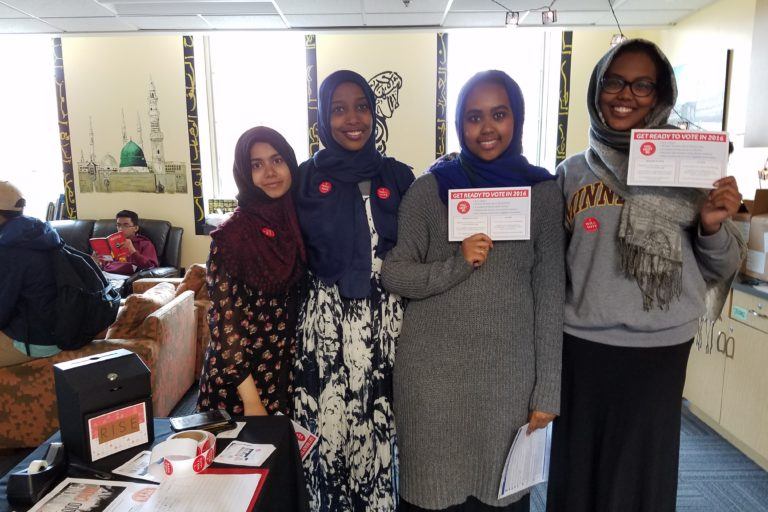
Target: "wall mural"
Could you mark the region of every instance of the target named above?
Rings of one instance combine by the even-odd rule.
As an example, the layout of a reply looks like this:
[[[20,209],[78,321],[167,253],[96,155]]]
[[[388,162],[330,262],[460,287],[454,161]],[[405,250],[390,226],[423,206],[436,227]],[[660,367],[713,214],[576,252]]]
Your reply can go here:
[[[567,128],[570,99],[570,76],[572,52],[572,45],[573,31],[563,31],[561,39],[561,53],[560,74],[559,97],[558,122],[556,150],[556,165],[559,165],[566,157]]]
[[[435,155],[436,159],[442,156],[446,153],[446,148],[447,126],[446,122],[447,110],[447,91],[448,33],[437,33],[437,59],[436,82],[436,134]]]
[[[445,146],[436,112],[440,103],[440,71],[445,78],[445,65],[439,70],[440,62],[445,63],[444,55],[438,55],[438,49],[445,51],[444,34],[393,32],[384,34],[331,34],[325,33],[307,36],[305,40],[306,51],[309,146],[311,155],[320,147],[316,129],[318,84],[336,70],[349,69],[361,74],[368,82],[376,97],[376,146],[379,151],[412,166],[417,173],[423,171],[434,161],[436,152]]]
[[[80,193],[103,192],[187,193],[187,161],[167,159],[165,155],[164,142],[165,137],[161,127],[160,104],[160,95],[151,77],[148,77],[146,104],[142,110],[137,109],[135,130],[131,131],[126,128],[125,107],[121,108],[121,140],[98,140],[99,129],[94,130],[93,121],[89,114],[89,138],[88,155],[82,148],[77,166]],[[142,113],[149,122],[148,142],[144,140]],[[97,148],[96,140],[101,144]],[[119,159],[114,156],[119,154]]]
[[[402,88],[403,82],[402,78],[396,71],[384,71],[368,79],[368,83],[371,87],[376,97],[376,144],[377,150],[383,154],[386,154],[386,148],[388,137],[387,119],[392,118],[395,111],[399,106],[398,97],[398,92]]]
[[[72,153],[70,137],[68,109],[66,99],[66,89],[63,64],[61,38],[53,38],[54,52],[54,68],[56,88],[58,121],[62,159],[65,205],[62,218],[71,219],[77,219],[77,212],[75,189],[75,179],[72,162]]]

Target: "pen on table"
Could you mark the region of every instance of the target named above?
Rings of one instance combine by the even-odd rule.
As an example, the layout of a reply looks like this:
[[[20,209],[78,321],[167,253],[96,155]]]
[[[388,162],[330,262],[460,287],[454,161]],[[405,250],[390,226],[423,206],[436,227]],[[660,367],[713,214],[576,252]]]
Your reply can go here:
[[[88,473],[97,478],[107,480],[111,480],[112,476],[110,473],[104,472],[79,463],[69,461],[69,467],[76,470],[81,472]]]

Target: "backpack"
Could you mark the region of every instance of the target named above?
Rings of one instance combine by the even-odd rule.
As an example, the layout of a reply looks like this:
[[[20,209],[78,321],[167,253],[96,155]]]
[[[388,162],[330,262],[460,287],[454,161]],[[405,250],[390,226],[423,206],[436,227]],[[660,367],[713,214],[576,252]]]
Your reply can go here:
[[[102,331],[115,321],[120,306],[121,294],[108,282],[99,268],[90,256],[66,245],[53,251],[53,266],[56,278],[57,296],[55,304],[56,312],[54,338],[58,347],[63,350],[73,350],[78,349],[89,343]]]

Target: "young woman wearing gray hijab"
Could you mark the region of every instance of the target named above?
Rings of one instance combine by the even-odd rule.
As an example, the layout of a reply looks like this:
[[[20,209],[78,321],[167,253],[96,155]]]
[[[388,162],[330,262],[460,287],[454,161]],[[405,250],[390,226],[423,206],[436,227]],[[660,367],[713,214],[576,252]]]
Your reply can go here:
[[[596,65],[589,84],[590,144],[586,151],[568,158],[557,168],[566,203],[566,227],[570,236],[566,259],[569,279],[565,305],[561,413],[554,426],[547,508],[549,512],[660,512],[675,511],[682,393],[688,356],[701,315],[718,316],[741,260],[745,244],[729,219],[737,211],[741,197],[732,176],[716,181],[711,192],[697,189],[627,186],[629,131],[634,128],[666,128],[677,95],[674,75],[668,60],[652,42],[632,39],[610,50]]]

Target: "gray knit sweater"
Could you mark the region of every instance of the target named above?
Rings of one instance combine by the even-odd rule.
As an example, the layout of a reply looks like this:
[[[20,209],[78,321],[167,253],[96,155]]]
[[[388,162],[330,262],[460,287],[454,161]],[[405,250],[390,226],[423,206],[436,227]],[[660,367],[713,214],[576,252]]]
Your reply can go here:
[[[394,382],[394,406],[400,457],[400,494],[410,503],[426,508],[443,508],[463,502],[471,495],[490,505],[503,506],[520,499],[523,494],[497,500],[504,461],[517,429],[526,422],[530,409],[559,413],[563,302],[565,288],[563,210],[562,194],[554,180],[533,186],[531,241],[495,242],[484,265],[476,270],[463,259],[459,243],[449,243],[447,208],[439,198],[435,176],[426,174],[415,181],[400,205],[398,243],[388,254],[382,270],[383,284],[392,292],[409,299],[396,354]]]

